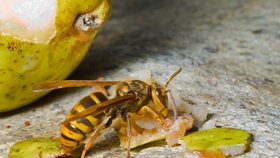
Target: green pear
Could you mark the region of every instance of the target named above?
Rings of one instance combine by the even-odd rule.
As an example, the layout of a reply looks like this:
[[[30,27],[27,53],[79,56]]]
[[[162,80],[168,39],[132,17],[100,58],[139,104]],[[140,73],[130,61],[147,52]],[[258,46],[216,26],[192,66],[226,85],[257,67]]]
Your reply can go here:
[[[34,93],[31,88],[36,84],[46,81],[55,80],[60,80],[64,79],[76,68],[83,58],[91,45],[93,39],[98,31],[109,16],[111,7],[110,0],[27,0],[23,1],[15,0],[10,0],[1,2],[0,11],[0,98],[0,112],[6,112],[26,105],[45,95],[47,92]]]
[[[8,157],[9,158],[54,158],[65,155],[64,154],[64,150],[61,144],[58,139],[40,138],[31,138],[15,143],[11,148]]]
[[[242,154],[249,149],[249,146],[251,141],[252,135],[248,132],[243,130],[231,128],[213,128],[211,129],[203,130],[192,133],[183,137],[180,143],[185,149],[193,151],[221,151],[224,155],[229,156],[229,155],[234,156],[236,156]]]

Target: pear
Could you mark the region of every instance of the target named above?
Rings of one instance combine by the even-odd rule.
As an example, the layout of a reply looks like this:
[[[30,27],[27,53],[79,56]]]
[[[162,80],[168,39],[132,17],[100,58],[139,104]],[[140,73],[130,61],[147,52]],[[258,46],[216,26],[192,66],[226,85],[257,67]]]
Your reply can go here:
[[[231,128],[214,128],[210,129],[198,131],[197,131],[183,137],[179,142],[184,148],[184,149],[194,151],[199,151],[205,157],[210,154],[211,156],[208,157],[215,157],[211,154],[216,154],[220,155],[222,154],[226,156],[235,156],[240,155],[244,153],[249,149],[249,146],[251,142],[252,136],[250,133],[244,130],[237,129]]]
[[[108,17],[110,13],[111,5],[110,0],[20,0],[0,0],[0,91],[0,112],[6,112],[26,105],[36,100],[46,94],[47,92],[34,93],[31,88],[38,83],[51,80],[61,80],[66,78],[79,64],[87,52],[96,34]]]
[[[15,143],[11,148],[8,157],[9,158],[56,158],[64,155],[64,150],[61,144],[58,139],[44,138],[31,138]]]

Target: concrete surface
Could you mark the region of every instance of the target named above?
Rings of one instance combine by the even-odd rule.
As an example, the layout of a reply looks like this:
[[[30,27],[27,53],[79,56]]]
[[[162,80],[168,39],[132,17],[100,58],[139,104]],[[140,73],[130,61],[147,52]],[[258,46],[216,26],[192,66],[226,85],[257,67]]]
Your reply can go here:
[[[208,106],[211,116],[207,123],[218,126],[238,128],[250,131],[254,137],[250,152],[238,157],[243,158],[273,158],[280,157],[280,79],[280,0],[194,0],[163,0],[157,1],[151,0],[117,1],[113,0],[113,12],[111,18],[97,37],[87,57],[76,71],[68,79],[95,79],[101,75],[110,80],[127,79],[132,73],[141,75],[142,70],[151,70],[154,77],[163,83],[173,71],[179,67],[183,67],[183,71],[172,83],[172,87],[177,90],[186,103],[204,104]],[[32,137],[50,137],[59,135],[59,124],[74,104],[89,92],[91,88],[80,88],[76,89],[66,89],[53,92],[37,102],[25,108],[0,115],[0,157],[6,157],[9,149],[15,142]],[[90,157],[124,157],[126,152],[119,148],[116,134],[109,131],[106,137],[112,141],[97,142]],[[150,148],[143,150],[139,153],[133,153],[134,156],[143,157],[183,157],[183,150],[179,147],[172,148],[163,146]],[[30,125],[26,126],[25,121],[29,121]]]

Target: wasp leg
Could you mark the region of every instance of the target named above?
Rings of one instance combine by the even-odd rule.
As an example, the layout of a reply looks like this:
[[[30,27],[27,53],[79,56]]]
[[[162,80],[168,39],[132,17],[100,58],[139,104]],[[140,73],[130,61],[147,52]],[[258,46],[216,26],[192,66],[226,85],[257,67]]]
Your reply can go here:
[[[161,125],[163,128],[168,129],[168,128],[165,122],[165,118],[160,114],[159,114],[152,108],[148,106],[145,106],[141,108],[137,113],[137,114],[141,114],[140,115],[145,113],[145,111],[154,119],[158,121]]]
[[[97,127],[92,135],[92,136],[89,141],[85,144],[84,149],[82,153],[81,158],[84,158],[86,153],[88,150],[92,145],[96,139],[97,137],[101,132],[103,130],[106,128],[106,124],[107,124],[111,117],[106,117],[108,118],[105,118],[103,122],[98,125],[98,127]]]
[[[169,93],[170,97],[172,101],[172,106],[174,117],[174,121],[177,120],[178,112],[177,107],[174,96],[171,91],[172,90],[167,90],[166,93]]]
[[[129,114],[127,112],[126,116],[127,122],[127,135],[128,139],[127,150],[127,158],[130,158],[130,148],[132,134],[131,136],[131,122],[130,118],[131,118]]]

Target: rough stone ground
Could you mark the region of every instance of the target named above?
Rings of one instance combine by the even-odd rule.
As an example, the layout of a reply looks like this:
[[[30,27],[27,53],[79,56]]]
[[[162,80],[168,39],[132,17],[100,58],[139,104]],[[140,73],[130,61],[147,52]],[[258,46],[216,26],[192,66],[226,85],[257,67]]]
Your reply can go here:
[[[255,136],[250,151],[239,158],[267,157],[272,158],[280,157],[280,76],[280,0],[197,0],[193,1],[189,0],[162,0],[158,1],[150,0],[123,0],[121,1],[113,1],[113,12],[111,18],[97,37],[87,57],[76,71],[71,75],[69,79],[94,79],[102,75],[110,80],[125,79],[133,73],[140,74],[144,70],[151,70],[155,78],[163,83],[176,68],[182,67],[183,71],[172,84],[186,103],[190,100],[196,104],[207,104],[211,116],[207,122],[218,126],[238,128],[250,131]],[[74,104],[89,92],[90,88],[59,90],[48,95],[41,100],[28,107],[0,116],[0,157],[6,157],[10,146],[16,142],[31,137],[44,137],[59,136],[59,124]],[[90,157],[125,157],[125,152],[118,147],[118,142],[115,134],[109,131],[108,137],[114,142],[97,142]],[[139,153],[133,153],[134,156],[143,157],[183,157],[183,150],[178,147],[172,148],[163,146],[150,148],[143,150]],[[24,121],[30,121],[30,126],[25,126]]]

